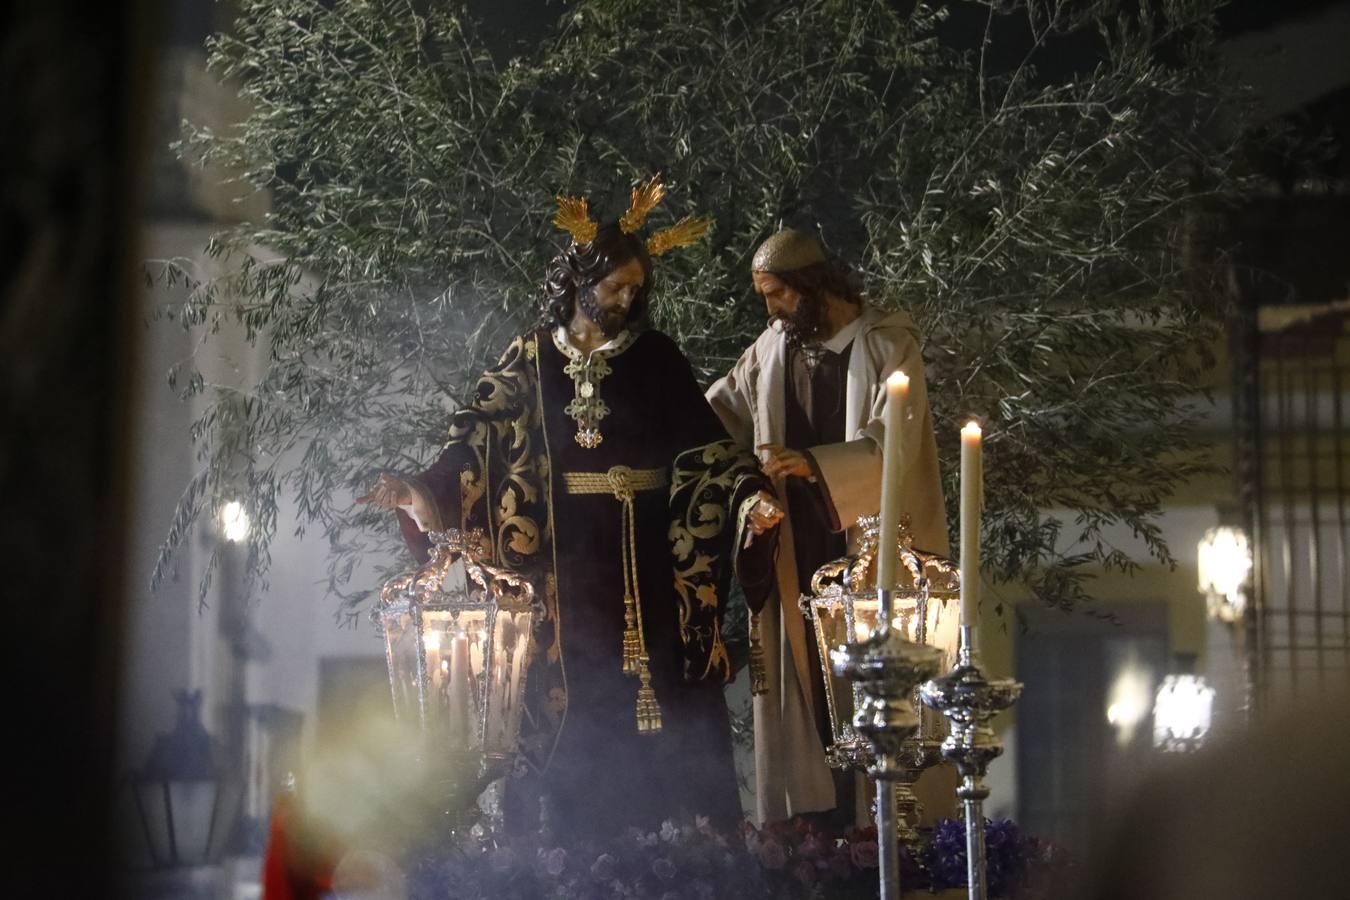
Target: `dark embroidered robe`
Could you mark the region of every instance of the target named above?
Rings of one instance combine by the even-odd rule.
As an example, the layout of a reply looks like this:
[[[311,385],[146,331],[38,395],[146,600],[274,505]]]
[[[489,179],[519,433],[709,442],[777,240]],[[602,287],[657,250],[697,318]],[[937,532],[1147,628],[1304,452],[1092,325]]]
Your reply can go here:
[[[509,786],[520,821],[532,819],[528,800],[539,795],[560,835],[591,834],[633,824],[649,827],[680,813],[710,815],[727,822],[741,815],[723,687],[732,673],[720,630],[728,560],[734,559],[748,595],[764,594],[772,588],[773,535],[762,536],[744,551],[744,523],[737,520],[745,499],[766,486],[751,455],[734,447],[703,396],[687,362],[668,336],[646,330],[615,352],[597,351],[609,372],[595,381],[595,394],[608,409],[597,422],[602,441],[589,450],[577,441],[578,423],[566,410],[579,396],[566,356],[548,331],[541,330],[515,340],[498,365],[481,377],[473,403],[453,417],[449,442],[433,467],[419,478],[420,488],[435,499],[442,527],[483,528],[491,537],[494,561],[531,579],[549,614],[536,635],[536,656],[529,675],[524,748],[532,772]],[[638,734],[635,716],[637,679],[622,672],[624,589],[621,504],[610,494],[568,494],[563,473],[601,473],[618,466],[670,473],[671,486],[635,494],[633,531],[643,624],[663,727],[655,734]],[[426,538],[403,516],[413,551],[425,552]]]

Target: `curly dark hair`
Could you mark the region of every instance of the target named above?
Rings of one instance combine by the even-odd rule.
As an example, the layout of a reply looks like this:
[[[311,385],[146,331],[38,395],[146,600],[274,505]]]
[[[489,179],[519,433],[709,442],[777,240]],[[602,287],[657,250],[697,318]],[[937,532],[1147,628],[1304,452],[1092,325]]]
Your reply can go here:
[[[861,288],[855,275],[843,264],[832,260],[812,264],[796,270],[772,273],[791,288],[806,297],[823,303],[826,295],[832,295],[856,305],[863,304]]]
[[[595,238],[589,243],[579,245],[573,242],[550,262],[544,289],[544,320],[551,325],[567,325],[573,315],[579,291],[589,291],[616,269],[636,258],[642,266],[645,276],[644,285],[636,292],[627,320],[629,327],[646,325],[648,313],[648,301],[653,279],[652,263],[644,241],[636,235],[623,232],[616,221],[599,228]]]

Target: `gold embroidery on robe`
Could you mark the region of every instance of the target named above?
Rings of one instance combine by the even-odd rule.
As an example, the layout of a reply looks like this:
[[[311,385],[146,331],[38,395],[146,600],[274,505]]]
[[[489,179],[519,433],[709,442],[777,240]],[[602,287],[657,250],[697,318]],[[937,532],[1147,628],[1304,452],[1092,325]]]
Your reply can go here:
[[[727,574],[720,561],[734,557],[744,537],[742,516],[737,518],[733,535],[728,510],[745,479],[759,477],[754,456],[727,440],[715,442],[678,454],[672,473],[670,538],[674,563],[674,583],[680,603],[679,622],[684,652],[684,672],[687,680],[732,679],[731,661],[721,634],[722,592]]]
[[[543,615],[536,627],[536,664],[528,679],[527,696],[528,718],[541,732],[521,737],[527,748],[535,751],[531,764],[546,768],[555,741],[560,709],[565,710],[566,687],[559,641],[558,606],[547,481],[550,469],[537,388],[537,346],[532,335],[515,338],[496,365],[484,373],[478,381],[473,402],[452,417],[449,443],[462,445],[471,452],[460,477],[463,529],[481,529],[487,536],[488,552],[494,562],[530,581],[543,601]]]

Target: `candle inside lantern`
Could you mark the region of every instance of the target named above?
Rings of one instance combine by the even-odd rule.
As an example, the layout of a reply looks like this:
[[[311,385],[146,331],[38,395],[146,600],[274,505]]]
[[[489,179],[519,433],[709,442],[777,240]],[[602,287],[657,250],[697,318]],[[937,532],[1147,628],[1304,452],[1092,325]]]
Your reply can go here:
[[[901,444],[902,425],[909,388],[909,376],[897,370],[886,379],[887,398],[884,413],[884,431],[880,525],[877,565],[877,587],[882,604],[878,612],[878,623],[889,623],[893,609],[889,592],[895,588],[898,556],[897,538],[899,525],[901,497],[900,484],[903,464]]]
[[[961,627],[970,629],[972,644],[978,622],[979,610],[980,523],[982,487],[982,432],[978,422],[970,421],[961,430],[960,536],[961,604]]]
[[[472,734],[471,728],[473,717],[472,702],[470,693],[471,675],[468,639],[465,634],[458,634],[453,639],[450,656],[449,679],[449,715],[452,739],[458,743],[467,744]]]
[[[444,691],[444,673],[442,669],[443,658],[442,653],[442,640],[443,632],[435,629],[435,624],[431,623],[428,630],[424,632],[422,639],[423,643],[425,665],[426,687],[430,691],[440,690]]]

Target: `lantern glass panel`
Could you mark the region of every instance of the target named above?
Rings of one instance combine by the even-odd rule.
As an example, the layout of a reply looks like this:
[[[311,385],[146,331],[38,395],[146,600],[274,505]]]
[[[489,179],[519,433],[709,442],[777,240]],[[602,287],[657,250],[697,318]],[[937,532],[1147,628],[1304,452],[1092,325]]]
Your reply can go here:
[[[418,673],[421,657],[421,650],[412,602],[401,601],[381,609],[380,621],[385,637],[387,661],[396,717],[416,722],[420,714],[420,702]]]
[[[825,680],[832,734],[836,743],[852,739],[854,735],[851,723],[855,707],[853,685],[849,680],[835,674],[830,663],[830,651],[841,647],[846,643],[855,643],[869,638],[877,627],[878,605],[874,591],[870,594],[854,594],[850,600],[839,593],[810,599],[814,614],[813,619],[817,646]],[[918,598],[900,596],[893,599],[896,611],[893,627],[899,628],[907,639],[914,640]],[[852,628],[848,625],[850,605],[852,610]]]
[[[525,682],[533,623],[533,613],[528,610],[514,610],[502,608],[495,617],[487,682],[486,715],[484,720],[483,751],[488,758],[506,758],[516,751],[523,707]]]
[[[818,652],[824,674],[827,702],[832,734],[836,745],[851,733],[851,720],[853,712],[852,687],[847,679],[835,674],[830,663],[830,651],[853,641],[850,636],[843,602],[824,604],[817,602],[814,619]]]

